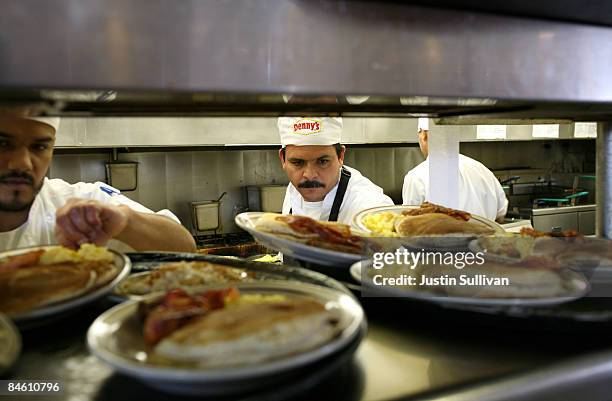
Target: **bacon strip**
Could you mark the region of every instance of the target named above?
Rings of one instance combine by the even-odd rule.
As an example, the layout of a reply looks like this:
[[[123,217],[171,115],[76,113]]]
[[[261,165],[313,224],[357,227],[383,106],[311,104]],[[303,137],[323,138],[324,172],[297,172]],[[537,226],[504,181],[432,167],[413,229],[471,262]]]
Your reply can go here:
[[[532,228],[525,227],[520,230],[520,235],[530,236],[535,238],[542,237],[557,237],[561,238],[572,237],[576,237],[580,236],[578,232],[574,230],[568,230],[561,232],[545,232],[536,230]]]
[[[426,214],[434,213],[438,213],[445,214],[449,216],[460,220],[469,221],[471,217],[471,214],[467,212],[450,208],[445,207],[428,202],[423,202],[418,209],[411,209],[403,211],[401,215],[408,216],[416,216]]]
[[[0,263],[0,272],[4,271],[8,271],[15,270],[22,267],[26,267],[36,265],[39,259],[45,251],[43,250],[37,250],[23,254],[10,257],[7,260]]]
[[[178,329],[213,310],[225,307],[225,300],[229,298],[238,298],[240,295],[237,289],[232,287],[220,290],[213,290],[200,294],[190,295],[180,289],[169,291],[161,300],[151,304],[143,303],[139,305],[139,313],[144,316],[143,333],[145,342],[150,345],[154,345]]]
[[[319,241],[346,246],[360,250],[364,247],[363,239],[357,236],[347,234],[329,225],[324,225],[313,219],[304,216],[287,215],[278,217],[276,218],[286,223],[295,231],[302,234],[312,234],[317,235]]]

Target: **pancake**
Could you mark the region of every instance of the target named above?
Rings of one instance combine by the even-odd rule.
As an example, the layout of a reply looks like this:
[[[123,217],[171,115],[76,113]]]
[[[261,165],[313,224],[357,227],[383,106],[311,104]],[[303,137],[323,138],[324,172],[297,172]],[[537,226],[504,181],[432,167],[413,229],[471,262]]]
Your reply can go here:
[[[98,288],[104,286],[110,282],[119,274],[120,270],[115,264],[97,261],[98,262],[90,262],[82,263],[81,267],[87,270],[94,272],[96,278],[92,288]]]
[[[75,264],[59,264],[50,266],[33,266],[18,269],[12,272],[6,272],[0,273],[0,311],[10,315],[26,312],[32,309],[73,298],[86,292],[95,285],[96,275],[95,271]]]
[[[518,266],[490,261],[482,266],[475,265],[467,266],[463,269],[458,269],[453,266],[427,266],[421,273],[429,277],[449,277],[457,279],[458,285],[442,285],[429,287],[434,290],[455,296],[482,298],[541,298],[559,296],[565,294],[565,288],[563,279],[557,270],[553,268],[539,268]],[[506,278],[510,281],[508,286],[502,286],[481,284],[475,285],[461,285],[459,279],[463,275],[469,279],[473,279],[480,275],[489,278]]]
[[[203,366],[233,365],[260,362],[312,349],[328,341],[338,334],[340,329],[338,316],[327,310],[324,305],[314,300],[302,299],[289,299],[280,302],[248,303],[213,311],[201,318],[179,329],[159,343],[155,348],[156,353],[167,358],[184,361],[196,361]]]
[[[401,236],[440,236],[454,234],[464,234],[483,235],[492,234],[496,231],[481,223],[461,220],[442,213],[429,213],[427,214],[412,216],[407,216],[397,221],[395,227],[397,233]]]

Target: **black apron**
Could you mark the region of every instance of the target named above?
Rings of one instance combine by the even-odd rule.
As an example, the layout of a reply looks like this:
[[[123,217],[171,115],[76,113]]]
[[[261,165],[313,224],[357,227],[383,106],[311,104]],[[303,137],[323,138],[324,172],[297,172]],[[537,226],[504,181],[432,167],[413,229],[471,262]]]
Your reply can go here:
[[[334,199],[328,220],[330,222],[336,222],[338,218],[339,211],[345,195],[351,175],[350,171],[342,167],[337,191]],[[292,209],[290,209],[289,214],[292,214]]]

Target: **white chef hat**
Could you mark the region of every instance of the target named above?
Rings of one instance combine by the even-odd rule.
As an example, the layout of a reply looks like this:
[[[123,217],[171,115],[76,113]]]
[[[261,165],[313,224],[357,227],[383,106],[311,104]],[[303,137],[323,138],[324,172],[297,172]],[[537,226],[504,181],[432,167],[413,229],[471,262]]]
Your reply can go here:
[[[320,145],[318,146],[332,145],[341,142],[342,122],[342,118],[338,117],[280,117],[278,120],[278,127],[282,146],[291,145],[301,146],[312,145]]]
[[[39,117],[40,111],[40,105],[19,105],[17,106],[10,106],[0,107],[0,116],[3,117],[19,118],[24,119],[40,122],[52,127],[55,131],[57,133],[60,123],[60,117]]]
[[[418,126],[417,131],[424,130],[429,130],[429,119],[427,118],[418,118]]]
[[[32,120],[43,123],[52,127],[55,131],[55,133],[57,133],[60,123],[60,118],[58,117],[23,117],[30,120]]]

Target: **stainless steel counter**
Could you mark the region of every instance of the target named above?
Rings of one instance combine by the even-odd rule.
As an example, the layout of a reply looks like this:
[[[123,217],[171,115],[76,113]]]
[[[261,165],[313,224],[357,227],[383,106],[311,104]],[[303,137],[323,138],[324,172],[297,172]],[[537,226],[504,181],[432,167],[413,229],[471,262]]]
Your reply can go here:
[[[357,354],[357,359],[363,368],[365,381],[363,400],[380,400],[409,396],[413,399],[450,400],[511,400],[518,399],[557,400],[561,399],[612,400],[612,392],[601,394],[601,387],[607,388],[612,376],[612,343],[604,333],[606,329],[592,327],[593,331],[582,331],[585,327],[534,321],[496,317],[461,311],[450,310],[425,304],[408,303],[397,299],[362,299],[371,323],[369,334]],[[574,397],[559,398],[559,388]]]
[[[591,204],[589,205],[582,205],[559,207],[550,207],[536,208],[532,209],[532,215],[537,216],[555,214],[562,213],[585,212],[590,211],[594,212],[596,209],[596,204]]]
[[[369,299],[362,299],[369,321],[369,331],[352,361],[344,364],[307,388],[308,380],[284,384],[263,395],[248,395],[248,400],[293,399],[384,400],[400,397],[435,400],[507,400],[516,399],[559,400],[559,387],[568,393],[581,395],[563,398],[594,401],[611,399],[610,393],[601,393],[601,385],[607,386],[612,378],[612,327],[592,327],[593,331],[584,331],[576,326],[559,325],[549,322],[534,323],[526,320],[506,320],[470,312],[450,310],[428,304],[396,299]],[[47,379],[61,380],[65,386],[64,394],[56,398],[36,396],[36,400],[58,399],[131,401],[135,399],[176,400],[190,399],[157,392],[136,380],[116,373],[88,353],[84,341],[85,331],[96,315],[109,305],[102,303],[69,319],[42,329],[32,330],[24,334],[24,352],[9,379]]]
[[[597,205],[593,204],[583,205],[557,207],[552,207],[532,208],[520,210],[522,215],[530,215],[533,226],[536,230],[544,231],[567,230],[575,230],[584,235],[595,235],[595,221]]]

